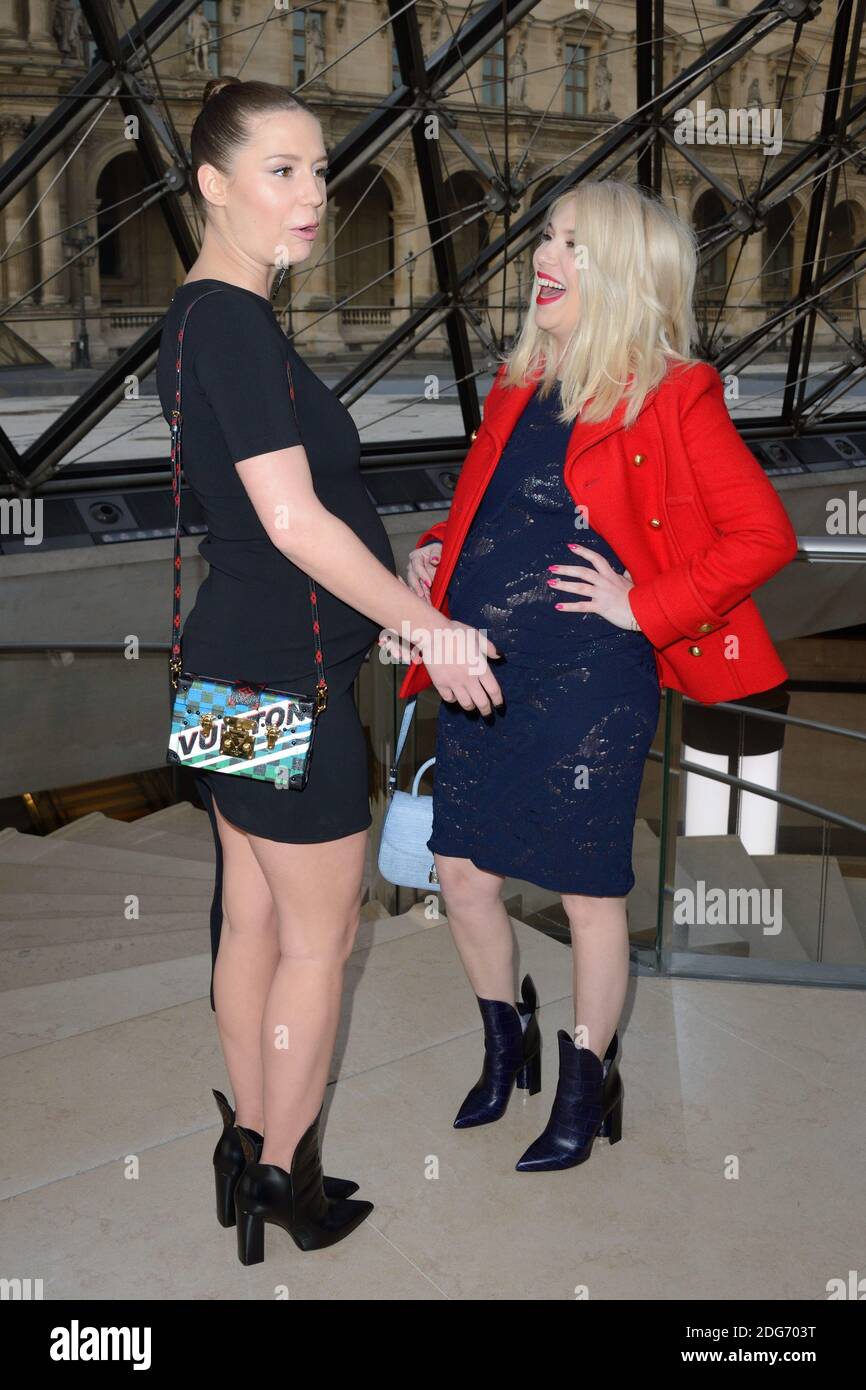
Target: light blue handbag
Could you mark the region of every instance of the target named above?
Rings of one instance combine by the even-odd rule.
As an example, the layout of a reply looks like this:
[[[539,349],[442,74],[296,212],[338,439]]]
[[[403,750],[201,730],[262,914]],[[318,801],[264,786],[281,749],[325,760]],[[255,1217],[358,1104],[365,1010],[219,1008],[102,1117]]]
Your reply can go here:
[[[407,703],[389,776],[389,788],[391,795],[382,830],[378,858],[378,870],[386,880],[398,886],[427,890],[440,891],[434,856],[425,843],[432,835],[433,812],[433,797],[419,794],[418,789],[423,773],[437,760],[433,756],[421,765],[414,777],[411,792],[397,790],[397,768],[417,702],[417,695]]]

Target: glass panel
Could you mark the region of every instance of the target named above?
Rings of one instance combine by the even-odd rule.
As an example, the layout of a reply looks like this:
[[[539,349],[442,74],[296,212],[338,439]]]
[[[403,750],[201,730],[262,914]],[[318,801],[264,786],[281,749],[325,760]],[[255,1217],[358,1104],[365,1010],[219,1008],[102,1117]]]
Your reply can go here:
[[[697,967],[695,956],[740,961],[736,974],[818,979],[814,967],[824,967],[839,982],[862,983],[866,975],[866,777],[866,743],[848,737],[679,701],[677,732],[683,746],[672,746],[668,776],[677,817],[675,838],[668,822],[666,844],[673,850],[666,873],[667,895],[662,956],[677,974]],[[860,695],[794,691],[787,711],[788,715],[866,732],[866,709]],[[739,777],[761,791],[732,786],[727,779]],[[676,769],[678,756],[692,767]],[[778,801],[765,793],[775,791],[786,800]]]

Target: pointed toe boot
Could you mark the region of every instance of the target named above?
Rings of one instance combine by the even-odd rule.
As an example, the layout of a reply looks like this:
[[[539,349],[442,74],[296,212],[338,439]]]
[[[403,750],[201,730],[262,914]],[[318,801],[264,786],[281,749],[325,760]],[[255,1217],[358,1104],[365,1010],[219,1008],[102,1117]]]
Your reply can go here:
[[[618,1037],[615,1031],[602,1062],[590,1048],[578,1047],[565,1029],[558,1032],[559,1054],[559,1078],[551,1112],[546,1128],[524,1153],[516,1165],[517,1171],[554,1171],[579,1165],[589,1158],[594,1140],[600,1134],[607,1137],[612,1145],[621,1139],[623,1088],[616,1061]]]
[[[536,1015],[538,1005],[537,994],[531,976],[525,975],[521,987],[521,1002],[516,1006],[502,1001],[477,998],[484,1026],[484,1060],[481,1076],[466,1096],[454,1121],[454,1128],[464,1128],[491,1123],[500,1119],[504,1113],[514,1087],[527,1090],[531,1096],[541,1090],[541,1038]]]
[[[213,1156],[217,1220],[222,1227],[231,1227],[235,1225],[235,1194],[237,1185],[246,1165],[246,1161],[235,1121],[235,1113],[224,1094],[213,1088],[213,1093],[223,1121],[224,1128],[215,1148]],[[325,1176],[324,1180],[325,1194],[331,1197],[346,1198],[359,1189],[354,1181]],[[254,1150],[255,1161],[260,1157],[263,1144],[263,1136],[253,1129],[246,1129]]]

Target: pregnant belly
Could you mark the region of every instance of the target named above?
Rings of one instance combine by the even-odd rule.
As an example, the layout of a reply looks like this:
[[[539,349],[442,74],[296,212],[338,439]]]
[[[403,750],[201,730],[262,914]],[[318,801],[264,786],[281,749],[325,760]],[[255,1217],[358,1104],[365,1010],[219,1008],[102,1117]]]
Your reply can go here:
[[[539,575],[533,572],[516,576],[504,583],[486,586],[480,576],[472,576],[471,581],[448,587],[448,606],[451,617],[481,630],[503,651],[558,654],[589,642],[620,635],[642,636],[616,626],[592,611],[565,611],[554,608],[557,602],[584,602],[589,595],[554,589],[546,584],[547,574]]]

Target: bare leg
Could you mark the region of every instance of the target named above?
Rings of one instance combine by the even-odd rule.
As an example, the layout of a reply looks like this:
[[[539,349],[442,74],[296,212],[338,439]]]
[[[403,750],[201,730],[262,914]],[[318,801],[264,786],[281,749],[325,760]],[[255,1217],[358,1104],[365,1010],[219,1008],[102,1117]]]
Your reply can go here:
[[[515,1003],[513,954],[513,931],[500,893],[504,877],[478,868],[467,858],[433,854],[445,901],[449,926],[469,980],[478,997]]]
[[[617,1027],[623,1008],[628,980],[629,948],[626,913],[626,898],[602,898],[579,895],[562,895],[562,901],[570,923],[573,953],[575,1030],[587,1030],[577,1036],[577,1045],[588,1046],[601,1060]]]
[[[237,1123],[261,1132],[264,1118],[261,1026],[264,1007],[279,957],[276,910],[269,886],[249,843],[251,836],[225,820],[212,798],[223,854],[222,923],[213,979],[215,1011],[218,1031],[234,1097]]]
[[[337,1032],[345,962],[351,951],[359,922],[368,829],[335,840],[316,844],[285,844],[250,835],[250,843],[276,905],[280,955],[263,1010],[261,1035],[264,1087],[264,1146],[260,1161],[276,1164],[288,1171],[298,1140],[316,1117],[321,1107]]]

